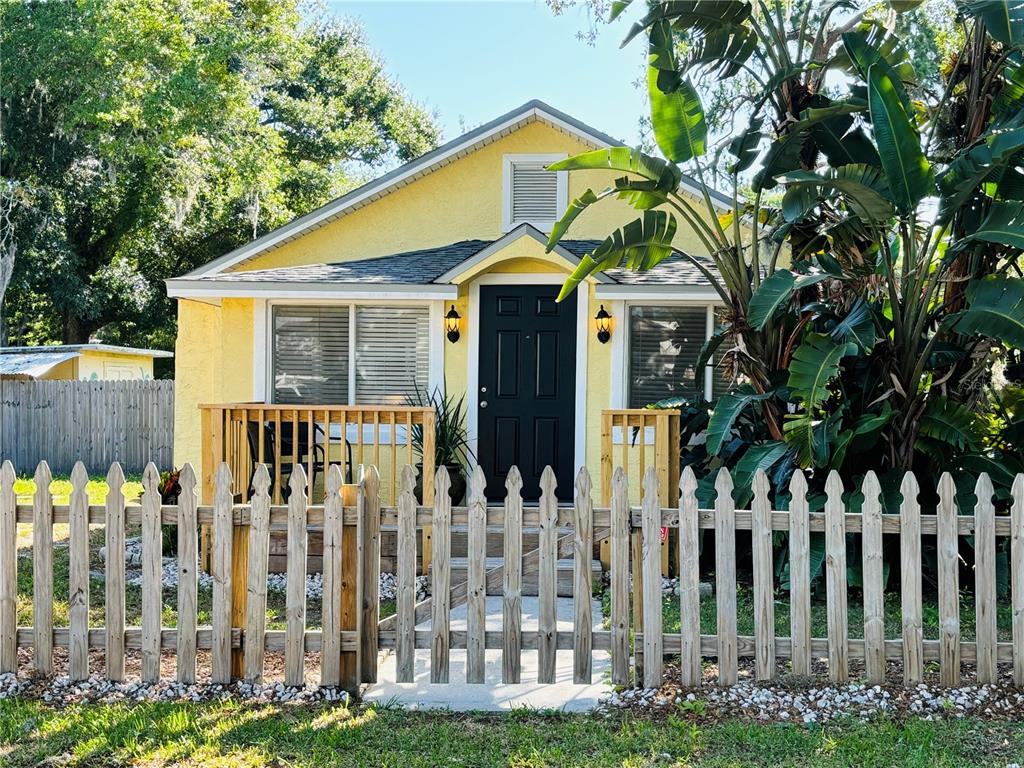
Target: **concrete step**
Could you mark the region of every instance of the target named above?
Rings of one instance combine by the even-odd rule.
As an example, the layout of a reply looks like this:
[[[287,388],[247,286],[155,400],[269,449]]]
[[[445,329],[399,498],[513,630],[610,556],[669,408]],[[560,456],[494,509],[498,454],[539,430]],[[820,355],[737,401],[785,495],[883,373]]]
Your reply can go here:
[[[556,594],[560,597],[572,597],[574,576],[573,563],[572,559],[557,560]],[[463,583],[467,579],[468,557],[451,557],[451,584],[455,585]],[[523,578],[522,592],[524,596],[534,596],[538,595],[537,574],[535,570],[531,573],[524,573]],[[599,586],[602,575],[600,560],[591,560],[592,581],[595,586]],[[503,557],[498,556],[485,558],[485,572],[502,565]],[[492,595],[502,595],[500,584],[497,589],[488,593]]]

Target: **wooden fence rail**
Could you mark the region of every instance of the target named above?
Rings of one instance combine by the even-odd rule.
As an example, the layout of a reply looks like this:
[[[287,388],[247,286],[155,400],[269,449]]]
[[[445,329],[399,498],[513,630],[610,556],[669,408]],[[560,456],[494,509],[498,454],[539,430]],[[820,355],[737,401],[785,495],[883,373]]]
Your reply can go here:
[[[329,467],[324,504],[310,505],[302,465],[295,467],[287,505],[272,505],[267,468],[259,467],[248,504],[234,502],[230,466],[217,469],[213,505],[199,505],[192,466],[183,467],[179,504],[161,506],[155,466],[146,467],[141,506],[125,507],[120,467],[110,467],[107,504],[89,506],[84,466],[74,468],[69,504],[55,506],[47,488],[51,476],[45,462],[36,469],[37,490],[30,504],[18,504],[13,489],[14,467],[7,461],[0,466],[0,672],[16,671],[18,647],[31,647],[35,671],[53,673],[54,648],[68,648],[68,673],[77,680],[89,675],[91,648],[103,649],[107,677],[123,678],[126,651],[139,651],[143,681],[156,681],[161,675],[161,651],[174,651],[178,680],[195,681],[200,650],[208,651],[209,676],[215,682],[263,678],[266,653],[284,653],[284,683],[302,685],[308,672],[307,653],[320,652],[319,683],[353,688],[376,677],[379,650],[394,649],[398,681],[414,680],[417,649],[430,650],[430,678],[448,683],[451,651],[466,651],[468,683],[484,683],[486,651],[501,651],[503,682],[520,681],[522,651],[539,652],[539,683],[554,682],[557,652],[572,652],[574,682],[591,682],[593,652],[610,653],[613,683],[653,686],[661,682],[665,657],[678,657],[684,686],[700,683],[704,658],[715,657],[720,684],[736,682],[739,658],[753,658],[756,678],[770,681],[787,658],[796,674],[807,675],[814,659],[827,659],[827,676],[838,684],[849,678],[851,661],[863,661],[866,680],[881,683],[888,661],[901,661],[906,684],[921,682],[927,662],[938,662],[941,683],[954,686],[963,680],[962,662],[974,664],[977,683],[995,682],[998,662],[1012,664],[1015,684],[1024,685],[1024,475],[1013,486],[1011,515],[996,515],[991,481],[983,474],[977,484],[974,514],[958,514],[951,478],[942,476],[937,515],[921,514],[914,477],[906,476],[899,512],[884,513],[878,481],[870,472],[864,482],[862,512],[847,511],[838,474],[828,477],[824,513],[809,513],[805,478],[798,471],[789,486],[790,510],[772,511],[767,477],[756,474],[750,510],[735,509],[731,476],[724,469],[716,479],[718,498],[713,509],[698,509],[693,472],[683,471],[675,506],[664,508],[656,469],[645,472],[640,506],[630,505],[626,472],[615,469],[609,506],[594,507],[590,476],[580,469],[572,506],[556,503],[554,472],[544,471],[540,505],[523,507],[518,469],[510,470],[505,503],[490,507],[484,497],[485,479],[479,468],[470,479],[467,506],[452,507],[445,468],[438,469],[433,505],[417,504],[411,467],[402,469],[397,504],[382,507],[376,467],[364,468],[354,495],[346,498],[340,467]],[[289,548],[285,630],[266,629],[266,541],[274,530],[287,530]],[[662,528],[678,529],[680,632],[664,632],[660,575]],[[123,550],[126,526],[142,526],[141,626],[125,626]],[[749,529],[753,546],[753,636],[737,634],[735,535]],[[882,535],[899,535],[903,576],[898,587],[902,607],[900,637],[886,638]],[[381,528],[398,530],[397,615],[380,620],[376,592]],[[600,529],[610,537],[610,627],[594,630],[589,564]],[[940,636],[924,640],[920,566],[923,537],[934,537],[938,551]],[[306,628],[305,543],[312,530],[323,531],[324,545],[322,628]],[[89,525],[106,526],[106,627],[90,627]],[[717,632],[703,635],[699,624],[699,531],[714,532]],[[161,525],[178,525],[178,582],[176,627],[162,626]],[[17,628],[17,523],[33,528],[33,626]],[[974,584],[976,623],[973,642],[963,640],[957,567],[959,538],[971,536],[977,556]],[[69,524],[69,626],[54,627],[53,525]],[[809,555],[811,533],[825,533],[826,637],[812,637]],[[791,566],[789,635],[776,635],[773,532],[787,532]],[[996,543],[1001,536],[1010,538],[1012,642],[999,642],[996,630]],[[210,626],[198,625],[197,538],[201,523],[212,526],[213,599]],[[864,636],[849,637],[848,536],[859,536],[863,562]],[[556,565],[565,547],[574,558],[574,628],[560,631],[556,623]],[[433,526],[432,599],[416,604],[414,557],[418,530]],[[451,584],[450,535],[456,526],[466,527],[471,544],[466,585]],[[642,588],[639,623],[630,628],[630,535],[639,531]],[[521,593],[524,572],[537,571],[540,626],[523,631]],[[488,526],[505,531],[504,563],[488,571],[484,540]],[[502,629],[486,629],[486,595],[493,584],[503,587]],[[466,629],[453,631],[449,615],[455,602],[468,605]],[[537,549],[524,553],[523,529],[538,528]],[[245,536],[244,563],[233,545]],[[638,676],[631,680],[632,663],[639,661]]]
[[[32,468],[45,459],[54,473],[67,475],[79,459],[93,474],[105,473],[113,462],[119,462],[127,472],[138,474],[150,460],[162,469],[171,469],[173,442],[174,382],[167,380],[139,381],[36,381],[0,380],[0,456],[9,459],[19,468]]]

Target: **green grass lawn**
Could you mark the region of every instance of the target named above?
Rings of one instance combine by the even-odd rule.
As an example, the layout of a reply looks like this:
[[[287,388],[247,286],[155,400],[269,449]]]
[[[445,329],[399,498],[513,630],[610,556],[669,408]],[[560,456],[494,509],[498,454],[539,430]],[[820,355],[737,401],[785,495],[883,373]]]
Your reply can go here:
[[[654,720],[623,714],[606,717],[518,712],[505,715],[469,715],[407,712],[396,709],[251,705],[229,702],[197,704],[81,705],[59,710],[26,701],[0,701],[0,762],[12,768],[42,764],[88,766],[128,765],[251,766],[441,766],[629,766],[878,766],[937,768],[960,766],[1004,766],[1024,757],[1024,730],[1018,726],[959,721],[898,723],[890,721],[808,728],[794,725],[706,724],[679,717]]]

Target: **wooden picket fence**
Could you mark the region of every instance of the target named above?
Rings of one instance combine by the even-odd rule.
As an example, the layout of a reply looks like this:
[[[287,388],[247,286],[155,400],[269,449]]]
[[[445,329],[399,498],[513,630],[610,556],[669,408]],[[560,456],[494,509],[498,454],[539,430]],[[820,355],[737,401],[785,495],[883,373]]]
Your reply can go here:
[[[809,513],[805,477],[793,475],[789,511],[772,511],[767,477],[756,474],[750,510],[736,510],[728,471],[718,473],[714,509],[698,509],[694,473],[683,471],[676,506],[662,507],[655,468],[644,473],[641,505],[631,507],[626,474],[616,468],[609,507],[594,507],[586,468],[577,475],[573,505],[558,505],[553,471],[545,470],[539,505],[523,506],[519,471],[509,471],[505,503],[488,507],[481,470],[471,475],[467,507],[451,506],[447,471],[439,468],[433,505],[417,505],[412,468],[403,468],[397,505],[381,506],[377,468],[365,468],[352,498],[345,498],[340,468],[329,468],[323,505],[309,505],[302,466],[291,476],[287,505],[271,505],[269,474],[261,466],[248,504],[235,502],[228,466],[218,468],[212,507],[198,505],[194,470],[183,467],[178,505],[162,506],[153,465],[144,472],[141,506],[125,506],[120,466],[111,466],[105,506],[88,505],[85,467],[75,466],[69,505],[53,505],[46,463],[36,469],[37,490],[31,504],[16,504],[12,464],[0,465],[0,672],[16,671],[18,647],[32,647],[34,670],[52,674],[54,647],[67,647],[69,675],[80,680],[90,672],[89,648],[104,649],[106,677],[123,680],[126,648],[140,651],[142,680],[159,680],[162,651],[174,651],[178,681],[197,680],[197,650],[207,649],[212,682],[262,679],[266,653],[284,653],[284,683],[303,684],[311,652],[320,654],[320,684],[352,687],[376,681],[379,650],[394,649],[398,682],[414,680],[417,649],[430,649],[430,681],[448,683],[452,649],[466,650],[467,683],[484,683],[486,650],[502,651],[502,682],[520,682],[522,650],[538,651],[540,684],[555,682],[557,651],[572,651],[575,683],[592,681],[594,651],[610,653],[613,684],[660,685],[665,657],[678,657],[682,684],[699,685],[704,658],[715,657],[719,683],[736,683],[739,657],[753,658],[756,678],[770,680],[777,674],[777,659],[789,658],[795,675],[810,675],[814,658],[827,658],[829,679],[846,682],[851,660],[863,660],[867,681],[882,682],[888,661],[901,660],[906,684],[922,680],[926,662],[937,661],[942,685],[961,683],[961,662],[974,663],[978,683],[995,682],[998,662],[1012,663],[1015,684],[1024,684],[1024,475],[1015,481],[1011,516],[996,516],[989,477],[979,478],[974,515],[958,514],[952,479],[942,476],[937,515],[921,515],[915,478],[907,474],[899,513],[883,513],[878,480],[870,472],[864,482],[862,512],[846,511],[839,475],[828,477],[824,513]],[[288,531],[286,629],[266,629],[268,539],[271,529]],[[680,633],[666,634],[662,627],[661,528],[678,529]],[[902,625],[899,639],[885,638],[882,535],[900,536]],[[736,530],[751,530],[753,549],[754,636],[737,635]],[[16,522],[33,526],[33,627],[16,627]],[[89,525],[106,526],[106,627],[89,626]],[[713,635],[700,634],[698,533],[703,529],[714,533],[717,629]],[[921,537],[936,537],[938,553],[939,639],[922,638]],[[141,627],[125,626],[125,525],[142,525]],[[811,637],[810,533],[824,532],[826,545],[827,638]],[[964,535],[975,538],[975,641],[961,639],[957,544]],[[322,530],[324,541],[322,628],[306,628],[306,541],[310,530]],[[397,614],[381,620],[376,592],[380,560],[380,530],[398,529]],[[53,525],[68,523],[70,626],[53,626]],[[177,626],[162,627],[161,524],[178,526]],[[850,639],[848,623],[847,534],[860,535],[863,555],[864,638]],[[997,642],[996,542],[1011,537],[1013,642]],[[775,636],[774,531],[788,532],[790,571],[790,635]],[[591,561],[596,541],[610,539],[610,628],[593,630]],[[200,523],[212,526],[212,625],[197,626],[197,536]],[[571,632],[556,629],[556,561],[574,558],[574,624]],[[415,603],[417,530],[432,525],[432,598]],[[470,554],[467,582],[453,585],[449,544],[455,527],[467,528]],[[522,577],[536,569],[539,586],[539,630],[522,630]],[[487,570],[485,544],[488,525],[504,530],[504,558]],[[502,630],[485,630],[485,599],[498,587],[503,595]],[[451,610],[467,604],[467,629],[451,630]],[[523,530],[539,530],[537,549],[523,551]],[[640,579],[639,604],[630,610],[631,578]],[[632,533],[641,535],[640,557],[630,560]],[[631,626],[631,615],[643,615],[639,626]]]

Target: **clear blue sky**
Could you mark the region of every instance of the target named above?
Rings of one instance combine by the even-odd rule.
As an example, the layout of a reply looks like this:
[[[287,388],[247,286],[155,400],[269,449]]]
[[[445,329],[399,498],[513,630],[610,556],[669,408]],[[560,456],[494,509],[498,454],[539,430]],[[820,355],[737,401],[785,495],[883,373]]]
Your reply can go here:
[[[467,0],[462,2],[423,0],[334,0],[327,5],[335,14],[357,18],[364,25],[370,45],[383,57],[388,69],[416,100],[438,115],[446,141],[536,97],[607,133],[633,144],[638,141],[638,120],[646,111],[643,92],[634,85],[643,72],[644,48],[638,40],[621,50],[618,46],[627,29],[625,22],[602,26],[594,47],[576,38],[576,32],[590,27],[584,9],[576,8],[556,17],[542,0]]]

